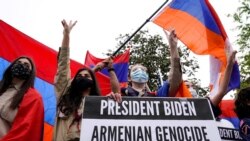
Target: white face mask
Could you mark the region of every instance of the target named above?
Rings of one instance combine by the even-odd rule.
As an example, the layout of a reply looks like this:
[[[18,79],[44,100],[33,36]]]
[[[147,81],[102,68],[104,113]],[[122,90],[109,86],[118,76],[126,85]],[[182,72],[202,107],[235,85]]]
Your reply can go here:
[[[148,82],[148,75],[145,71],[140,68],[136,69],[135,71],[131,72],[131,78],[133,82],[141,83],[145,83]]]

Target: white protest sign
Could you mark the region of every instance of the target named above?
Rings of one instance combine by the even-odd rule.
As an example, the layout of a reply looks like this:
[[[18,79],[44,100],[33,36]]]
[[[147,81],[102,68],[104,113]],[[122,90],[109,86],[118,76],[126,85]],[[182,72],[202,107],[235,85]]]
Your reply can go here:
[[[123,101],[119,103],[105,97],[85,97],[85,104],[81,129],[81,141],[217,141],[221,140],[218,130],[207,99],[197,99],[175,98],[141,98],[123,97]]]

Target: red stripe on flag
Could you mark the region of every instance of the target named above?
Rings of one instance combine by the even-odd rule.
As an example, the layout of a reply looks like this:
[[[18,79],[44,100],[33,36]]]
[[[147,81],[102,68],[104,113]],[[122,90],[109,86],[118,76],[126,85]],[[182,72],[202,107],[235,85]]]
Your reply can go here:
[[[37,76],[41,79],[46,81],[49,83],[54,84],[54,78],[56,73],[57,67],[57,53],[56,51],[41,43],[35,40],[28,36],[1,20],[0,21],[0,56],[6,60],[10,62],[21,56],[27,56],[31,58],[32,58],[35,63],[37,71]],[[98,72],[96,75],[97,78],[101,89],[101,93],[104,95],[110,92],[111,91],[108,77],[107,77],[102,74]],[[73,60],[72,59],[70,63],[71,70],[71,74],[73,77],[79,68],[87,67],[83,65]]]

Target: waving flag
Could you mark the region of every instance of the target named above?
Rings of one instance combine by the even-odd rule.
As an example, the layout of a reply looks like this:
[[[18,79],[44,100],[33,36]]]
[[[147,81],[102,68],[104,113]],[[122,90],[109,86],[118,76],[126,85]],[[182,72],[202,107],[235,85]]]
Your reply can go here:
[[[128,50],[126,50],[125,53],[118,55],[113,59],[113,66],[115,70],[115,72],[121,85],[122,86],[126,86],[128,79],[128,73],[129,61],[130,51]],[[88,51],[87,51],[85,59],[85,65],[92,68],[93,67],[98,63],[104,60],[105,59],[98,58],[94,56]],[[107,68],[106,68],[101,71],[104,75],[109,76],[109,74],[107,70]]]
[[[173,0],[169,5],[162,10],[162,12],[157,15],[153,21],[156,24],[162,27],[167,30],[173,27],[176,31],[178,38],[191,50],[195,53],[201,55],[208,55],[212,56],[210,70],[211,75],[210,82],[213,86],[213,90],[210,94],[214,94],[218,88],[220,81],[227,63],[227,57],[226,50],[231,51],[231,47],[229,43],[227,35],[216,13],[212,7],[208,0]],[[229,90],[240,87],[240,78],[239,71],[237,63],[235,63],[232,74],[228,89]]]
[[[37,74],[35,82],[35,87],[39,92],[42,95],[45,113],[44,134],[44,140],[51,140],[56,110],[56,100],[53,83],[54,83],[54,77],[56,73],[57,65],[57,52],[37,41],[24,34],[1,20],[0,21],[0,79],[2,78],[2,74],[11,62],[20,56],[27,56],[33,59],[35,63],[37,71]],[[108,77],[107,77],[100,73],[96,73],[97,78],[103,95],[107,94],[111,91]],[[71,67],[72,77],[76,73],[79,68],[87,67],[73,60],[71,60]]]

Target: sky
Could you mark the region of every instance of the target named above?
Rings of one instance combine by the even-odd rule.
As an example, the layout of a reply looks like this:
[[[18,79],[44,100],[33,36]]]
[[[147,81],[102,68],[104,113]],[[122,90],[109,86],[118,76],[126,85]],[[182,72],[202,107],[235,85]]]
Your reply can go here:
[[[84,63],[85,55],[86,51],[88,50],[94,55],[98,57],[104,57],[102,53],[106,53],[109,48],[114,50],[117,44],[116,38],[121,34],[132,33],[145,22],[148,17],[165,1],[163,0],[86,0],[7,0],[0,0],[0,19],[11,25],[27,35],[57,51],[61,44],[63,29],[61,24],[61,20],[64,19],[67,21],[72,20],[77,20],[77,23],[71,33],[71,38],[70,42],[71,52],[70,54],[71,58],[81,63]],[[234,45],[237,31],[233,30],[235,26],[231,18],[227,17],[226,15],[235,11],[239,4],[238,0],[209,0],[217,12],[222,22],[232,44]],[[201,86],[208,86],[209,80],[209,75],[203,76],[204,73],[208,74],[208,57],[202,56],[197,56],[200,65],[200,69],[196,76],[201,79]],[[148,29],[153,34],[159,34],[164,36],[162,29],[150,21],[144,26],[142,30]]]

